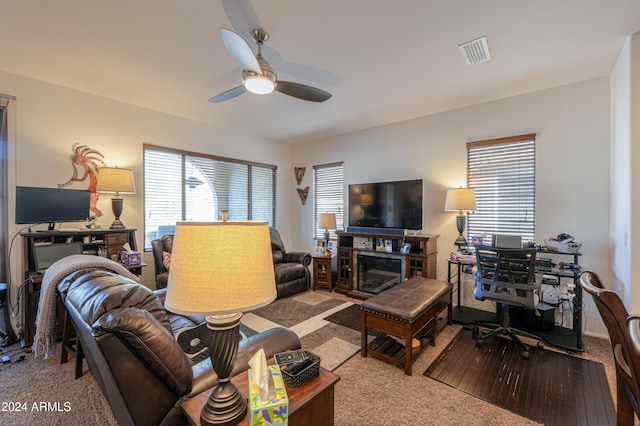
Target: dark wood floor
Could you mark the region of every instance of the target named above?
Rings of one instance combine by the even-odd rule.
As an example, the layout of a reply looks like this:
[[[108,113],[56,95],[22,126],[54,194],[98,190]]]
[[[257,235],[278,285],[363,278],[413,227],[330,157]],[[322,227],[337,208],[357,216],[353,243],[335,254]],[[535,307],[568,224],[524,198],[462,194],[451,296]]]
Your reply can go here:
[[[521,358],[522,349],[510,340],[502,337],[489,338],[482,347],[476,347],[471,330],[463,329],[423,374],[455,388],[530,419],[549,425],[616,425],[616,414],[604,367],[601,363],[547,350],[531,348],[529,360]]]

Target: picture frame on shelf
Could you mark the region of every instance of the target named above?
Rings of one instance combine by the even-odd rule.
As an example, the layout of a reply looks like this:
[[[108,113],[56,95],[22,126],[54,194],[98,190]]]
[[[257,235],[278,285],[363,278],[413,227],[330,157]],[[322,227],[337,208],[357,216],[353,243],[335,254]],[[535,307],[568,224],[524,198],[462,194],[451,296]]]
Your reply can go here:
[[[400,252],[403,254],[409,254],[411,249],[411,244],[409,243],[403,243],[401,247]]]

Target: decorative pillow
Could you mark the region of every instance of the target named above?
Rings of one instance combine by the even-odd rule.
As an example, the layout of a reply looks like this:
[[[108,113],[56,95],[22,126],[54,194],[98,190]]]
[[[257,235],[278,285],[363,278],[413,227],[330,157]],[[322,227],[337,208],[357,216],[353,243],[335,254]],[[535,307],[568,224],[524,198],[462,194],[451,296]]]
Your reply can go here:
[[[163,251],[163,264],[167,270],[169,270],[171,261],[171,253],[166,251]]]

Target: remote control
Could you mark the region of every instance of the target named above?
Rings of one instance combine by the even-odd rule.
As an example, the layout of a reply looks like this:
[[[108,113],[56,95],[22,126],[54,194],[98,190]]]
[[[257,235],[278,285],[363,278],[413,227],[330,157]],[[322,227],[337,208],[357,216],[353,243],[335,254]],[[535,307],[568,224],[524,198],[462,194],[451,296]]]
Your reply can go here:
[[[277,352],[274,356],[277,364],[282,365],[288,365],[306,360],[308,357],[305,351],[301,349],[297,350],[278,353]]]
[[[290,374],[295,376],[305,370],[305,369],[313,364],[313,360],[311,359],[306,359],[306,360],[295,363],[287,366],[286,371]]]

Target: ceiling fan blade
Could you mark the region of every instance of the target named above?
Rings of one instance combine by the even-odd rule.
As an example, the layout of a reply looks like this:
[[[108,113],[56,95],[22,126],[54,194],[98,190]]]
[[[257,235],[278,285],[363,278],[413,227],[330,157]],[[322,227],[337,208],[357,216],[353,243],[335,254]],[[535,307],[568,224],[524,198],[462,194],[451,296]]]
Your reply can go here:
[[[226,101],[234,98],[246,92],[246,88],[242,85],[241,85],[219,94],[209,99],[208,102],[213,103],[218,103]]]
[[[294,97],[304,100],[316,102],[323,102],[329,99],[333,95],[320,89],[303,84],[285,81],[278,81],[275,90],[288,95]]]
[[[220,30],[223,42],[228,51],[231,55],[240,65],[243,69],[252,71],[258,74],[262,73],[260,66],[253,52],[247,42],[238,34],[228,29],[221,27]]]

